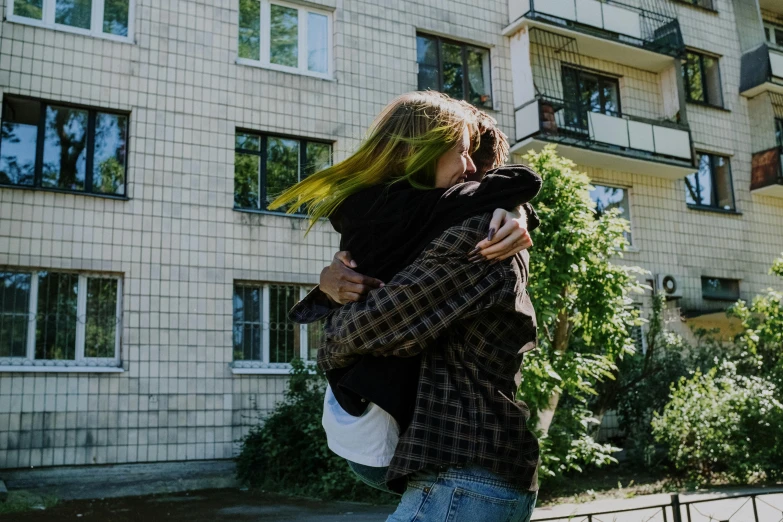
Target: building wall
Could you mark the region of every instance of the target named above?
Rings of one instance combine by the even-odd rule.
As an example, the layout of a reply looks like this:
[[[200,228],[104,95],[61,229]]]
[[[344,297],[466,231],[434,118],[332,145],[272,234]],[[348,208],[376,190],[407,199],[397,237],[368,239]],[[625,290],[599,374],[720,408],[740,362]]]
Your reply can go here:
[[[685,198],[686,189],[683,179],[671,180],[602,168],[582,167],[594,183],[629,188],[634,246],[621,262],[640,266],[655,274],[671,274],[677,277],[685,294],[681,300],[671,302],[670,306],[693,312],[725,309],[728,303],[702,300],[701,276],[741,279],[741,298],[748,299],[777,282],[768,272],[772,262],[783,250],[783,199],[750,194],[751,157],[753,152],[774,146],[774,123],[767,93],[751,101],[739,95],[741,47],[738,32],[744,26],[735,19],[733,1],[716,0],[717,13],[674,2],[686,47],[719,56],[725,110],[687,103],[687,116],[696,150],[730,156],[737,214],[688,209]],[[582,65],[623,76],[620,83],[623,112],[650,117],[662,116],[649,113],[657,98],[663,102],[655,75],[623,66],[609,64],[585,57]],[[661,84],[665,83],[672,70],[661,72]],[[679,330],[687,335],[690,331],[685,324]]]
[[[507,41],[500,32],[507,19],[506,1],[403,0],[389,3],[366,0],[311,0],[306,3],[334,10],[334,81],[237,64],[238,0],[160,2],[136,0],[134,44],[116,42],[8,22],[0,22],[0,92],[130,112],[128,201],[0,187],[0,267],[111,272],[123,277],[121,374],[13,372],[0,373],[0,468],[232,457],[237,439],[277,402],[285,386],[285,376],[232,374],[232,295],[234,280],[312,284],[338,247],[338,236],[324,223],[304,238],[305,223],[301,218],[233,211],[234,137],[237,128],[334,141],[334,159],[342,159],[354,148],[373,118],[392,97],[417,88],[415,31],[420,30],[490,47],[495,115],[508,131],[513,117]],[[0,1],[4,13],[9,0]]]

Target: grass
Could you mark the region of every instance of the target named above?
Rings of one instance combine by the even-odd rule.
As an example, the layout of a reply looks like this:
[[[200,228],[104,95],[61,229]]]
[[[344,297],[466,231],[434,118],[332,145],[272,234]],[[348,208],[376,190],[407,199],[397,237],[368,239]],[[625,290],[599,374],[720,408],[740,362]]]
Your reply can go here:
[[[611,498],[632,498],[636,496],[663,493],[676,492],[682,488],[682,483],[668,474],[665,470],[652,471],[641,468],[637,465],[622,463],[621,464],[586,470],[582,473],[573,473],[559,479],[544,482],[540,488],[538,505],[543,506],[567,503],[582,503]]]
[[[45,510],[51,508],[58,504],[58,499],[53,496],[40,495],[26,491],[21,490],[19,491],[10,491],[5,502],[0,502],[0,515],[35,510]]]

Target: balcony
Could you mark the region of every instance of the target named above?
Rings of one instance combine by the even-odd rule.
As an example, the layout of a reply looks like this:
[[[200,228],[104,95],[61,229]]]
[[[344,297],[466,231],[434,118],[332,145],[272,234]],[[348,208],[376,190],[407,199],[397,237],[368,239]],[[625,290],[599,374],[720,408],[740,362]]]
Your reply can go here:
[[[659,72],[671,66],[674,58],[682,56],[685,48],[679,25],[673,6],[657,0],[631,0],[627,3],[614,0],[509,0],[509,12],[510,24],[502,33],[509,37],[525,27],[536,27],[574,38],[585,55],[650,71]]]
[[[765,91],[783,93],[783,50],[764,44],[755,49],[744,54],[741,63],[741,74],[740,93],[744,96],[751,98]]]
[[[754,194],[759,194],[777,197],[783,197],[783,170],[781,167],[781,155],[783,148],[776,147],[771,149],[755,153],[752,158],[751,191]]]
[[[682,178],[694,172],[691,135],[688,127],[671,120],[650,117],[657,115],[661,105],[675,105],[655,98],[632,100],[631,104],[642,111],[645,116],[633,115],[622,109],[620,78],[583,67],[575,40],[559,34],[532,28],[527,35],[519,34],[512,39],[511,47],[514,66],[515,138],[512,152],[521,153],[540,148],[547,143],[559,144],[560,153],[578,164],[672,179]]]

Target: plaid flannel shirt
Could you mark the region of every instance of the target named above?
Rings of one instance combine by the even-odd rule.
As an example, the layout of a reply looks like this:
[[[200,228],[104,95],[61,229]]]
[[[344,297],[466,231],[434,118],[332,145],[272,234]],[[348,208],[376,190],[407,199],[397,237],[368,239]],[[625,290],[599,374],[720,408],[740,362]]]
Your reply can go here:
[[[352,364],[359,355],[370,353],[379,356],[410,356],[423,352],[418,391],[412,423],[400,439],[386,481],[394,486],[410,474],[423,469],[476,464],[496,473],[520,490],[537,490],[538,442],[528,428],[529,410],[523,402],[514,400],[521,377],[520,368],[524,352],[534,349],[536,341],[535,313],[526,291],[528,253],[524,252],[507,261],[492,265],[488,262],[469,263],[466,254],[485,234],[492,216],[483,214],[448,229],[425,249],[416,261],[400,272],[383,288],[372,291],[364,301],[333,309],[322,298],[317,289],[291,311],[291,317],[298,322],[311,322],[325,317],[325,339],[318,352],[318,364],[324,371]]]

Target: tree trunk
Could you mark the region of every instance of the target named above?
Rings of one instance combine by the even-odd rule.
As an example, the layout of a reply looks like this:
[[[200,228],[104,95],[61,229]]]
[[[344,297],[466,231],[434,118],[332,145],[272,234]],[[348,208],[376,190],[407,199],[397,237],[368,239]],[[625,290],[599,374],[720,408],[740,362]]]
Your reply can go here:
[[[553,342],[553,350],[557,353],[564,353],[568,348],[570,332],[570,327],[569,318],[566,310],[561,310],[558,316]],[[547,434],[553,420],[561,396],[561,392],[553,391],[546,408],[540,411],[537,428],[539,432],[542,436]],[[564,288],[563,295],[564,297],[566,292]]]

